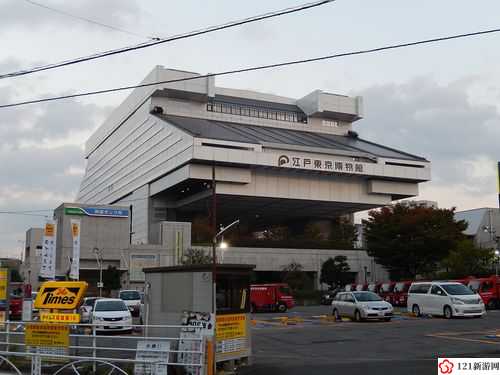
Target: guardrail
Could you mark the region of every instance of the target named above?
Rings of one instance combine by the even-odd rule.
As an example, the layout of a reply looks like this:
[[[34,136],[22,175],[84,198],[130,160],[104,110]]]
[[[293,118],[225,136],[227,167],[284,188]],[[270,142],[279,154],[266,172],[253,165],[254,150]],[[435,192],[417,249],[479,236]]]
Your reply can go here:
[[[108,373],[117,372],[127,375],[133,366],[133,374],[147,375],[151,374],[160,375],[167,374],[168,369],[174,367],[183,367],[190,374],[200,375],[206,373],[206,338],[197,327],[177,325],[139,325],[129,324],[125,327],[115,322],[109,322],[94,324],[65,324],[69,329],[68,346],[31,346],[26,343],[26,333],[27,325],[38,324],[48,324],[52,326],[62,326],[62,323],[46,323],[38,321],[6,321],[0,333],[0,369],[10,369],[16,374],[29,373],[36,375],[42,374],[42,368],[49,368],[52,374],[66,373],[70,370],[79,375],[88,370],[95,374],[97,369],[110,368]],[[119,327],[132,330],[130,334],[119,333]]]

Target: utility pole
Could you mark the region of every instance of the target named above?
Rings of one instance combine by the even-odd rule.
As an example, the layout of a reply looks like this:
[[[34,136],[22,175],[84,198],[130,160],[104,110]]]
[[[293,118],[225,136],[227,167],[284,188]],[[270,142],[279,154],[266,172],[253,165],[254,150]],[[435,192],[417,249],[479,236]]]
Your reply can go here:
[[[100,252],[100,251],[96,246],[93,250],[93,251],[95,254],[97,263],[99,267],[99,281],[98,285],[99,291],[99,297],[102,297],[103,282],[102,279],[102,266],[103,266],[102,262],[102,258]]]

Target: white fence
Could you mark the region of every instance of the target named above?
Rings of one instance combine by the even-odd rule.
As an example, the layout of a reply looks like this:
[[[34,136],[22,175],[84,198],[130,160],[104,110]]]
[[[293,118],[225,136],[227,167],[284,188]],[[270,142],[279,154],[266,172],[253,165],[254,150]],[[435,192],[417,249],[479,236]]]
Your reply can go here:
[[[54,374],[111,374],[164,375],[181,372],[174,371],[175,367],[182,367],[186,375],[206,375],[206,339],[200,330],[194,327],[166,325],[135,325],[120,327],[114,322],[95,324],[69,324],[69,347],[48,347],[28,346],[25,342],[26,325],[39,322],[21,322],[9,321],[4,324],[3,330],[0,330],[0,373],[25,374],[39,375],[43,373]],[[131,334],[122,334],[116,331],[125,328],[131,328]],[[58,325],[60,323],[43,323]]]

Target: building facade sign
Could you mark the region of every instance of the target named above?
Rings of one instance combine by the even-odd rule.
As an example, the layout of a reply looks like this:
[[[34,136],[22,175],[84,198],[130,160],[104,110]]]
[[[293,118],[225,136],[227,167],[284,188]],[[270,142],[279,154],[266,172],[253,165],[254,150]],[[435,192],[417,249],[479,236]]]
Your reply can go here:
[[[81,224],[80,220],[71,219],[71,227],[73,247],[73,256],[72,256],[70,273],[69,277],[72,279],[77,280],[79,279],[80,257],[80,230]]]
[[[302,169],[349,174],[362,174],[366,172],[366,163],[364,163],[353,161],[344,161],[331,159],[313,158],[291,155],[280,155],[278,158],[278,167]]]
[[[45,226],[42,247],[42,254],[40,262],[40,276],[45,278],[54,279],[56,270],[56,245],[57,225],[54,220],[48,220]]]
[[[65,207],[63,212],[67,215],[89,216],[100,217],[106,217],[127,218],[129,215],[128,210],[124,209],[97,208],[87,207]]]

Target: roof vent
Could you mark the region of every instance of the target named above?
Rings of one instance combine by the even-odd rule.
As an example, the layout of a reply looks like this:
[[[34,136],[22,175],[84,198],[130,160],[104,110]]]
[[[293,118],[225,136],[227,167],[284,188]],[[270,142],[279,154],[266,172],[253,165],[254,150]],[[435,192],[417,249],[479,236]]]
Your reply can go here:
[[[152,113],[157,114],[163,114],[164,112],[163,108],[160,106],[154,106],[154,109],[153,107]]]
[[[352,130],[350,130],[347,132],[347,136],[353,138],[358,138],[358,133]]]

